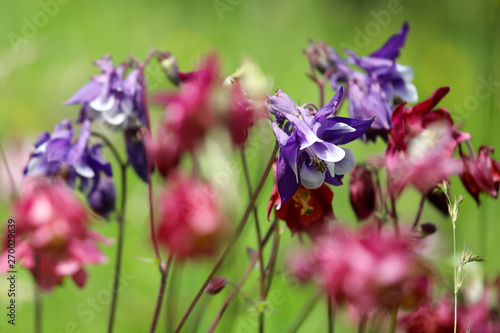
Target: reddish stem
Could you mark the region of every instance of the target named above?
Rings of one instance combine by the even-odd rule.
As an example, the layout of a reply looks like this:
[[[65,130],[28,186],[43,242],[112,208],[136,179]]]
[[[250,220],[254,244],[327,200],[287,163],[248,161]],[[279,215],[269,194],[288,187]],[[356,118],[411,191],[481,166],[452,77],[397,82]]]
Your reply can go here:
[[[226,247],[223,253],[213,268],[191,303],[176,329],[176,333],[180,331],[202,295],[204,291],[214,276],[215,274],[226,258],[233,246],[236,242],[245,226],[249,216],[267,178],[271,169],[278,150],[278,144],[276,143],[265,170],[253,194],[242,218],[236,230],[234,235]]]

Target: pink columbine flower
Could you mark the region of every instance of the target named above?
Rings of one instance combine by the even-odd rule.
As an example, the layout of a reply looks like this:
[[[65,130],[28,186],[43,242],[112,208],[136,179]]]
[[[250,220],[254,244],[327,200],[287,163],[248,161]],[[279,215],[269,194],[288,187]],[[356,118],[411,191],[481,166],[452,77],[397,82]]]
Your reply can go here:
[[[168,188],[163,191],[158,200],[159,218],[158,239],[176,258],[181,259],[210,255],[215,253],[227,232],[228,226],[226,219],[218,208],[213,191],[209,184],[197,179],[191,179],[176,175],[171,176]]]
[[[72,190],[63,183],[58,181],[51,182],[41,178],[27,178],[24,183],[23,193],[14,205],[15,234],[16,248],[16,258],[21,262],[22,266],[30,270],[39,286],[45,290],[49,291],[55,286],[61,284],[65,276],[71,276],[78,287],[83,287],[87,278],[87,274],[83,267],[87,264],[98,264],[106,262],[106,257],[101,253],[96,245],[96,241],[105,241],[102,237],[88,229],[89,216],[86,210]],[[4,239],[3,250],[0,256],[0,269],[3,273],[13,268],[7,266],[8,260],[8,233]]]
[[[460,154],[464,165],[464,169],[460,176],[462,182],[467,190],[475,199],[478,205],[480,204],[479,195],[481,193],[486,193],[494,198],[498,198],[498,193],[500,182],[500,163],[489,156],[493,153],[493,148],[488,146],[483,145],[479,149],[475,157],[473,153],[470,155],[466,155],[460,148]]]
[[[442,181],[446,179],[451,175],[462,172],[463,165],[458,159],[454,159],[452,155],[458,143],[471,138],[470,134],[460,132],[454,128],[453,121],[448,110],[444,108],[433,109],[449,91],[448,86],[438,89],[426,100],[412,107],[406,107],[405,103],[399,105],[393,110],[392,120],[393,126],[390,131],[390,137],[386,154],[386,162],[389,173],[390,191],[393,196],[398,196],[407,184],[412,184],[420,191],[426,194]]]
[[[292,269],[297,277],[302,281],[312,278],[339,304],[346,303],[356,308],[362,313],[367,313],[376,308],[384,308],[389,309],[399,305],[402,308],[413,308],[428,298],[431,284],[430,277],[430,269],[416,251],[415,246],[416,239],[408,235],[395,236],[393,232],[379,231],[370,224],[356,232],[343,227],[336,226],[323,236],[316,239],[312,249],[292,261]]]

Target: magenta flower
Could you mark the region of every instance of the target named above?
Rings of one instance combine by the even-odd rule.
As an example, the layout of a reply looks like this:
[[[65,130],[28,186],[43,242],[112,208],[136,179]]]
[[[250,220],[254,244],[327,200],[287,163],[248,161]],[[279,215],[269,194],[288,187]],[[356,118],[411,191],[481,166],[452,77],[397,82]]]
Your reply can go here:
[[[26,179],[22,195],[14,205],[14,217],[16,228],[16,257],[21,260],[22,266],[30,270],[39,286],[46,290],[50,290],[55,286],[61,284],[65,276],[71,276],[78,287],[83,287],[87,278],[87,274],[84,269],[84,265],[91,264],[100,264],[106,262],[106,257],[100,252],[95,243],[104,240],[101,236],[88,230],[89,218],[87,212],[73,192],[64,183],[40,178]],[[0,268],[2,272],[7,272],[7,250],[8,238],[5,236],[3,250],[0,256],[1,264]]]
[[[405,308],[414,308],[429,297],[430,287],[430,270],[424,260],[418,254],[415,248],[415,238],[408,235],[396,236],[393,231],[389,232],[380,231],[370,225],[356,232],[340,226],[333,227],[330,231],[315,239],[312,249],[298,258],[293,259],[292,269],[298,276],[300,280],[306,280],[312,278],[339,304],[347,303],[355,307],[362,313],[366,313],[376,308],[385,308],[389,309],[398,306]]]
[[[483,145],[479,149],[475,157],[472,151],[470,156],[466,155],[460,148],[460,153],[464,166],[464,170],[460,175],[463,185],[474,198],[479,206],[480,203],[479,196],[480,193],[485,193],[494,198],[498,198],[498,193],[500,182],[500,163],[489,156],[493,153],[493,148],[488,146]]]
[[[213,194],[213,189],[206,183],[200,180],[185,178],[178,176],[171,176],[168,188],[163,191],[158,200],[159,213],[158,217],[159,221],[158,236],[159,241],[173,254],[180,260],[215,254],[228,229],[227,221],[218,207]]]
[[[469,133],[462,133],[455,129],[453,121],[448,110],[444,108],[433,109],[449,91],[448,86],[438,89],[426,100],[412,107],[405,107],[405,103],[395,107],[392,118],[393,126],[390,131],[390,137],[386,153],[386,162],[390,177],[391,193],[396,196],[400,194],[406,184],[411,183],[422,193],[426,193],[451,175],[460,173],[464,167],[459,160],[452,157],[457,144],[470,138]]]
[[[181,152],[194,152],[202,142],[206,134],[216,123],[215,105],[212,94],[213,88],[216,84],[220,84],[220,80],[218,74],[219,67],[217,58],[213,57],[208,57],[201,66],[200,70],[192,73],[188,79],[184,80],[178,91],[171,93],[165,93],[154,96],[155,103],[165,106],[166,112],[163,126],[165,126],[175,139],[179,141],[179,148]]]
[[[290,200],[301,185],[309,189],[315,189],[321,186],[324,182],[334,185],[340,185],[342,176],[352,170],[354,166],[354,155],[351,150],[338,147],[338,146],[352,141],[362,136],[369,128],[373,120],[359,120],[333,116],[343,96],[343,87],[338,92],[326,105],[313,115],[307,112],[304,108],[296,106],[288,96],[278,89],[275,96],[268,96],[268,110],[276,116],[277,120],[273,124],[274,133],[280,146],[277,164],[277,181],[279,194],[282,202]],[[286,121],[284,128],[279,127],[279,123]]]

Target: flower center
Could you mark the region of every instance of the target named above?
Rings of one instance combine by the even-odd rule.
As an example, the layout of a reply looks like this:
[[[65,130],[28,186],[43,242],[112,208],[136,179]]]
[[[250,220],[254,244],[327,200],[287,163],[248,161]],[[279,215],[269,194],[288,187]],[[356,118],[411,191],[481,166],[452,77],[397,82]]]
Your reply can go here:
[[[304,188],[299,188],[299,189],[293,197],[293,199],[296,203],[293,205],[298,208],[298,207],[302,206],[301,211],[301,215],[304,215],[309,216],[312,212],[314,208],[314,207],[310,206],[309,203],[311,199],[310,191],[308,189]]]

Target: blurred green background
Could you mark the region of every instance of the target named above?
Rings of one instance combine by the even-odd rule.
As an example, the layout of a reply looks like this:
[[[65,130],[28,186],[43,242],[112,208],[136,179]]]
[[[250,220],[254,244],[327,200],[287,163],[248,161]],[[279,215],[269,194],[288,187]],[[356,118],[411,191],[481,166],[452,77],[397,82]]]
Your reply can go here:
[[[131,53],[142,60],[151,48],[171,51],[177,58],[181,70],[187,71],[207,52],[216,51],[220,54],[225,75],[232,73],[246,56],[252,58],[274,82],[273,89],[280,88],[295,100],[317,103],[317,89],[304,75],[308,70],[308,63],[302,52],[309,39],[326,41],[339,50],[348,47],[365,56],[379,47],[407,20],[410,24],[410,33],[398,63],[413,66],[415,73],[414,81],[421,101],[438,87],[448,85],[452,90],[440,105],[448,108],[463,124],[463,130],[472,133],[474,148],[483,143],[500,149],[500,140],[498,135],[500,75],[498,63],[499,45],[498,1],[394,1],[266,1],[262,0],[176,1],[19,0],[0,2],[0,138],[15,172],[19,173],[27,157],[25,148],[41,131],[50,130],[63,118],[76,119],[78,108],[61,106],[97,70],[91,62],[109,53],[118,64]],[[129,186],[123,288],[120,294],[115,332],[146,332],[149,328],[159,283],[157,266],[137,259],[154,257],[149,238],[147,207],[147,187],[128,173]],[[106,265],[89,268],[89,280],[83,291],[76,288],[70,280],[43,298],[43,331],[53,333],[105,331],[109,309],[108,291],[111,285],[115,246],[101,246],[111,261]],[[486,256],[486,263],[471,268],[470,281],[482,270],[489,273],[500,271],[499,245],[500,227],[498,220],[500,209],[497,201],[485,196],[479,213],[472,198],[466,193],[458,223],[458,249],[469,247]],[[284,262],[287,250],[298,245],[298,239],[283,231],[278,270],[269,299],[272,310],[266,314],[267,332],[283,332],[293,321],[314,290],[313,286],[298,287],[287,278]],[[217,173],[229,175],[231,181],[218,188],[235,226],[243,213],[246,196],[239,157],[216,147],[221,138],[213,137],[207,147],[211,151],[202,158],[202,173],[217,184]],[[209,272],[213,262],[175,264],[177,307],[172,310],[176,323]],[[434,239],[431,257],[441,268],[445,281],[451,281],[451,223],[429,206],[425,206],[423,220],[438,223],[440,230]],[[0,332],[31,332],[33,327],[32,283],[29,272],[21,269],[18,274],[17,323],[15,327],[8,326],[1,310]],[[256,332],[257,315],[242,298],[238,297],[231,305],[218,327],[218,332]],[[256,247],[254,232],[250,221],[236,248],[218,273],[237,281],[248,264],[245,254],[246,246]],[[206,331],[228,292],[229,288],[215,296],[204,296],[183,331]],[[272,149],[271,130],[264,121],[254,132],[250,146],[260,150],[251,160],[252,180],[256,183]],[[355,224],[348,201],[348,186],[335,189],[334,210],[339,219]],[[411,223],[417,210],[419,195],[411,189],[406,191],[398,207],[402,220]],[[320,301],[300,332],[322,331],[326,329],[326,305]],[[365,145],[357,142],[350,145],[358,159],[385,150],[382,143]],[[157,66],[153,64],[147,74],[152,91],[169,87]],[[8,193],[9,186],[3,177],[0,207],[1,225],[5,224],[9,215]],[[265,231],[270,224],[265,218],[265,209],[272,185],[269,180],[258,202],[262,227]],[[112,222],[96,221],[95,228],[108,237],[114,237],[118,227]],[[245,292],[257,298],[257,275],[254,271],[244,288]],[[338,319],[338,332],[356,331],[349,319]],[[7,285],[5,279],[0,279],[0,308],[5,309]],[[451,179],[453,194],[465,193],[457,176]],[[164,316],[156,332],[167,332]],[[197,315],[205,307],[208,313],[202,318]],[[118,142],[121,136],[109,134]]]

